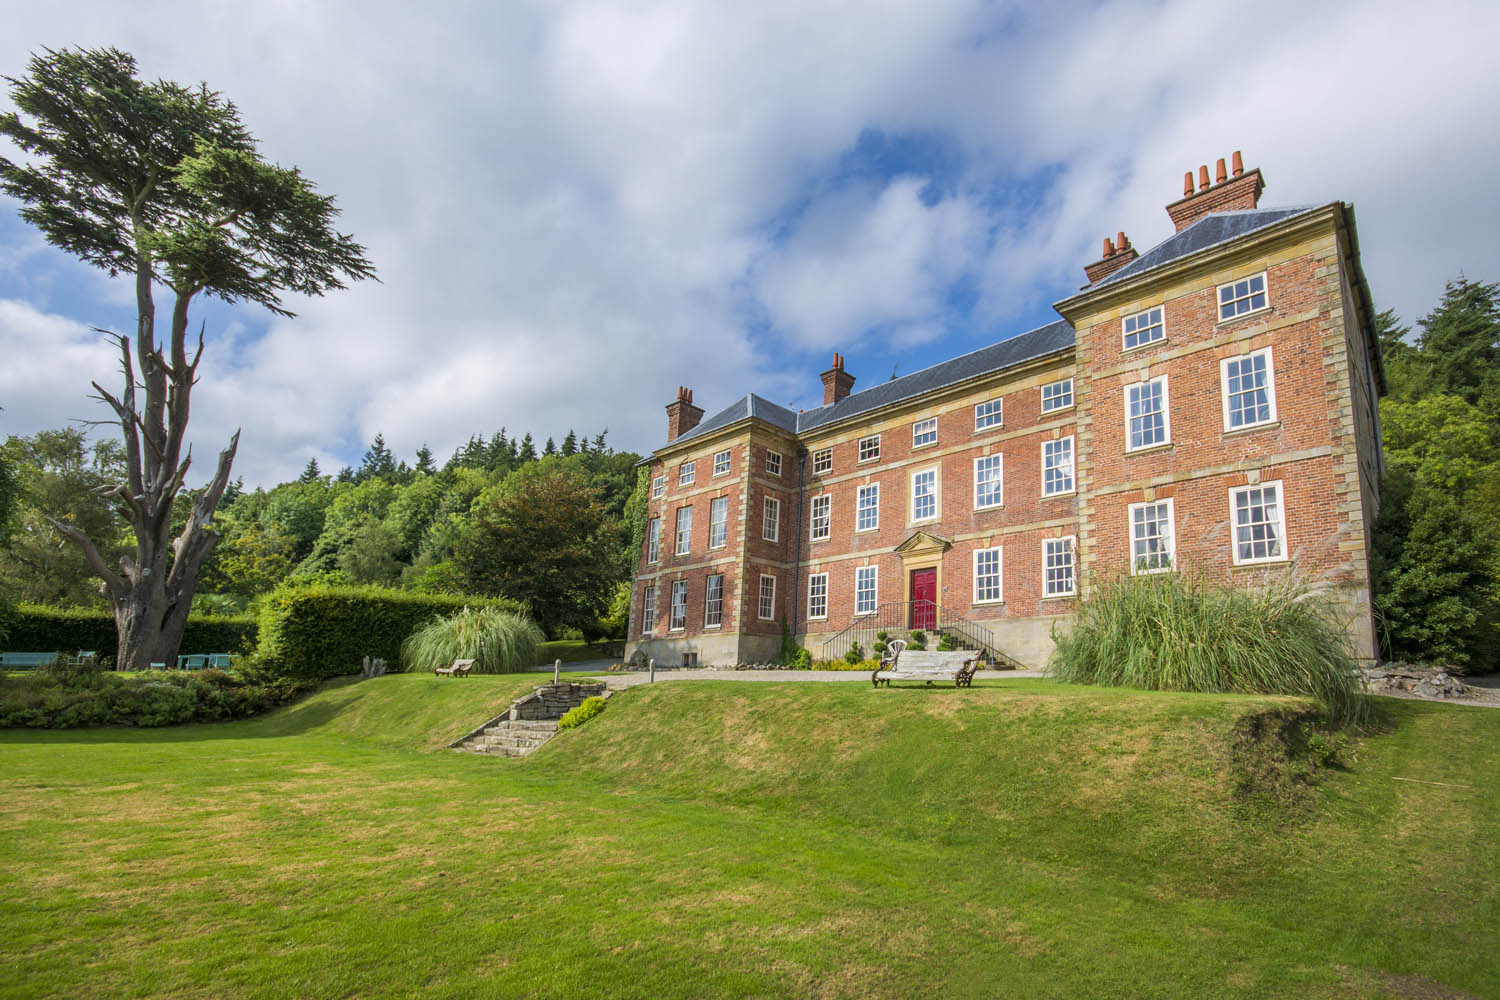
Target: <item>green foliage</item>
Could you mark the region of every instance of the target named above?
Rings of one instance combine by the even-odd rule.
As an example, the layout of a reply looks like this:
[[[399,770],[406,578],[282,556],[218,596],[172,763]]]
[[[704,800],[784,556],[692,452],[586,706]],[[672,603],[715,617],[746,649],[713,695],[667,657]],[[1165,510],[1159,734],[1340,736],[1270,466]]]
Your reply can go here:
[[[452,663],[455,659],[474,659],[474,673],[512,673],[528,670],[536,664],[538,648],[545,638],[540,629],[525,615],[496,607],[465,608],[452,616],[436,618],[409,636],[402,645],[402,662],[406,670],[427,672]]]
[[[109,612],[75,608],[71,609],[31,605],[21,605],[10,611],[0,608],[6,649],[16,651],[73,653],[79,651],[95,651],[102,657],[115,655],[118,640],[114,618]],[[246,652],[256,643],[258,631],[256,619],[240,616],[193,615],[188,618],[181,647],[184,653],[193,654]]]
[[[597,488],[565,459],[555,458],[521,467],[476,501],[467,523],[455,546],[455,558],[473,592],[498,595],[526,602],[536,622],[553,637],[566,628],[579,628],[587,640],[596,637],[600,619],[606,613],[619,577],[618,561],[610,557],[622,544],[619,522],[610,517]]]
[[[401,663],[401,649],[407,638],[438,616],[454,614],[464,607],[494,607],[519,613],[525,610],[514,602],[476,597],[463,597],[394,590],[372,586],[315,584],[307,586],[286,585],[267,597],[261,609],[258,657],[276,676],[317,680],[357,672],[364,656],[383,658],[393,665]]]
[[[953,651],[956,647],[951,634],[944,632],[939,635],[937,647],[938,651]]]
[[[631,599],[631,588],[628,582],[622,581],[617,585],[607,613],[601,620],[599,624],[603,637],[613,639],[623,639],[627,637]]]
[[[852,643],[850,649],[845,653],[844,660],[851,665],[856,665],[865,660],[865,652],[862,646],[857,642]]]
[[[0,676],[0,727],[63,728],[110,725],[159,726],[238,719],[258,715],[296,699],[312,689],[307,682],[259,681],[231,672],[208,670],[191,672],[152,671],[134,675],[119,675],[63,658],[57,665],[28,674]]]
[[[7,546],[17,527],[21,496],[21,489],[18,475],[11,465],[3,451],[0,451],[0,546]]]
[[[787,624],[783,622],[781,647],[777,662],[781,666],[791,669],[810,669],[813,661],[810,652],[797,643]]]
[[[1380,406],[1387,471],[1372,542],[1374,601],[1384,654],[1398,659],[1442,662],[1475,672],[1500,668],[1500,549],[1493,528],[1500,520],[1500,298],[1500,286],[1460,278],[1448,284],[1438,307],[1420,320],[1421,332],[1414,345],[1394,314],[1387,311],[1375,317],[1386,368],[1389,393]]]
[[[1419,321],[1422,331],[1419,341],[1420,353],[1431,370],[1437,391],[1455,394],[1487,411],[1491,418],[1500,418],[1500,283],[1475,282],[1462,276],[1447,284],[1439,305]]]
[[[1368,712],[1345,629],[1333,606],[1302,584],[1279,583],[1260,590],[1214,587],[1179,572],[1105,579],[1081,605],[1072,629],[1064,633],[1054,628],[1055,650],[1047,670],[1062,681],[1157,690],[1302,695],[1316,699],[1337,723],[1361,722]]]
[[[635,486],[626,502],[624,510],[624,522],[628,537],[621,554],[621,572],[626,580],[633,579],[637,567],[642,559],[649,518],[650,469],[642,466],[637,472]]]
[[[909,636],[907,648],[914,650],[926,650],[927,634],[921,630],[912,630]]]
[[[607,701],[602,697],[595,696],[587,698],[579,705],[564,714],[558,723],[559,729],[571,729],[576,728],[603,712]]]
[[[1500,636],[1493,625],[1500,617],[1496,604],[1494,522],[1487,522],[1447,490],[1418,480],[1413,471],[1397,466],[1387,476],[1372,556],[1372,569],[1377,584],[1375,605],[1386,655],[1402,660],[1439,662],[1482,672],[1500,663]]]
[[[81,431],[73,427],[21,437],[11,435],[0,447],[0,462],[11,471],[17,492],[13,523],[18,528],[0,554],[0,589],[17,601],[54,604],[105,606],[99,594],[99,583],[79,549],[63,537],[53,520],[83,531],[93,539],[107,562],[114,563],[126,552],[126,526],[98,493],[108,482],[118,479],[122,471],[120,445],[110,440],[89,444]]]

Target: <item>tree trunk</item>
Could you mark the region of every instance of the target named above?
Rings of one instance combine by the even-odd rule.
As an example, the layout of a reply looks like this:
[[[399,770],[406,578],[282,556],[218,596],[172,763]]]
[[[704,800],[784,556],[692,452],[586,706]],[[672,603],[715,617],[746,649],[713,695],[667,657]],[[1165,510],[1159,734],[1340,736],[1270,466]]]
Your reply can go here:
[[[190,512],[186,525],[174,540],[171,536],[173,507],[191,463],[191,450],[183,452],[191,391],[203,347],[201,331],[195,355],[189,361],[185,343],[189,301],[197,289],[178,289],[172,315],[170,362],[154,342],[154,305],[151,298],[150,261],[142,256],[138,265],[146,277],[137,281],[138,311],[136,354],[146,398],[139,410],[136,404],[137,384],[129,339],[119,337],[125,388],[118,398],[94,382],[98,396],[113,409],[123,431],[127,479],[103,491],[135,531],[136,554],[121,559],[118,572],[108,566],[92,541],[80,529],[54,522],[60,532],[77,544],[102,581],[101,592],[109,601],[118,627],[117,670],[146,670],[156,663],[174,667],[201,566],[219,538],[209,525],[228,482],[239,436],[238,430],[220,456],[215,473]]]

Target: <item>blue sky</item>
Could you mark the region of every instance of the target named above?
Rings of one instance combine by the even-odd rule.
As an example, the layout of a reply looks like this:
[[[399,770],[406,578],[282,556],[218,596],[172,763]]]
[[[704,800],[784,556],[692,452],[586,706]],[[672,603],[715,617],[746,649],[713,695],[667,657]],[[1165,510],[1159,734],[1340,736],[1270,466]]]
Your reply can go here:
[[[474,432],[531,431],[539,440],[608,427],[613,444],[644,451],[660,443],[674,386],[689,385],[710,413],[750,390],[797,408],[821,402],[819,374],[839,350],[862,388],[1052,320],[1051,303],[1077,289],[1104,236],[1123,229],[1143,251],[1172,232],[1163,206],[1180,195],[1182,173],[1238,149],[1267,176],[1266,205],[1353,201],[1376,301],[1414,321],[1455,274],[1500,279],[1499,199],[1484,179],[1500,144],[1500,69],[1473,48],[1500,28],[1495,4],[1269,3],[1246,7],[1202,2],[1010,4],[939,0],[918,3],[706,2],[317,3],[142,3],[35,4],[11,15],[0,43],[0,73],[16,75],[40,46],[113,44],[136,53],[145,75],[209,83],[234,99],[269,159],[297,164],[343,207],[342,225],[366,243],[383,281],[293,305],[297,319],[200,302],[209,342],[192,418],[201,479],[230,432],[244,428],[237,469],[252,484],[289,479],[313,456],[329,469],[354,460],[377,431],[405,456],[425,442],[443,456]],[[131,289],[48,249],[0,198],[0,433],[25,433],[102,413],[87,397],[89,380],[117,381],[115,357],[91,326],[131,327]]]

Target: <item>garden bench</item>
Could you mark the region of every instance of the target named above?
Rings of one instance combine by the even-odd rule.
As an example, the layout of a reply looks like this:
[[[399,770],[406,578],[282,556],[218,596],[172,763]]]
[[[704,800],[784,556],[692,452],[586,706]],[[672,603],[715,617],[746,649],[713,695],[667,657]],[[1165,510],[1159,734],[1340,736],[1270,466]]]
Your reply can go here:
[[[179,655],[177,659],[177,669],[182,670],[200,670],[205,668],[208,664],[209,657],[206,654],[196,655]]]
[[[458,677],[467,676],[473,668],[475,659],[455,659],[449,667],[438,667],[434,669],[435,675],[446,675]]]
[[[207,666],[211,668],[224,669],[230,668],[237,657],[235,654],[222,653],[220,654],[209,654]]]
[[[878,688],[882,683],[889,687],[891,680],[924,680],[928,685],[936,681],[952,681],[956,688],[972,686],[972,678],[982,659],[982,654],[963,651],[942,651],[908,650],[905,640],[893,640],[883,655],[880,667],[872,672],[872,684]]]
[[[52,664],[59,658],[59,654],[55,652],[42,653],[38,652],[6,652],[0,654],[0,667],[11,669],[34,669]]]

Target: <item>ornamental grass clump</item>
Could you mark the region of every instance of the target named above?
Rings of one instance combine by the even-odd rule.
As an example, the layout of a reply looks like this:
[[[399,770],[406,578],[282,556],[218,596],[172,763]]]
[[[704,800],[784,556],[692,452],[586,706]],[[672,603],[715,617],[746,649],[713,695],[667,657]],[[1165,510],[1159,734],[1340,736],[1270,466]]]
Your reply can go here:
[[[1360,723],[1367,717],[1368,708],[1345,629],[1331,601],[1302,583],[1282,582],[1257,590],[1215,587],[1187,574],[1169,573],[1107,580],[1081,605],[1072,630],[1054,633],[1056,649],[1048,665],[1049,673],[1062,681],[1157,690],[1298,695],[1316,698],[1334,723]]]
[[[526,670],[536,665],[539,645],[546,639],[541,630],[528,616],[497,608],[466,608],[451,616],[436,618],[407,638],[401,649],[404,669],[425,672],[451,663],[456,659],[474,659],[474,673],[512,673]]]

